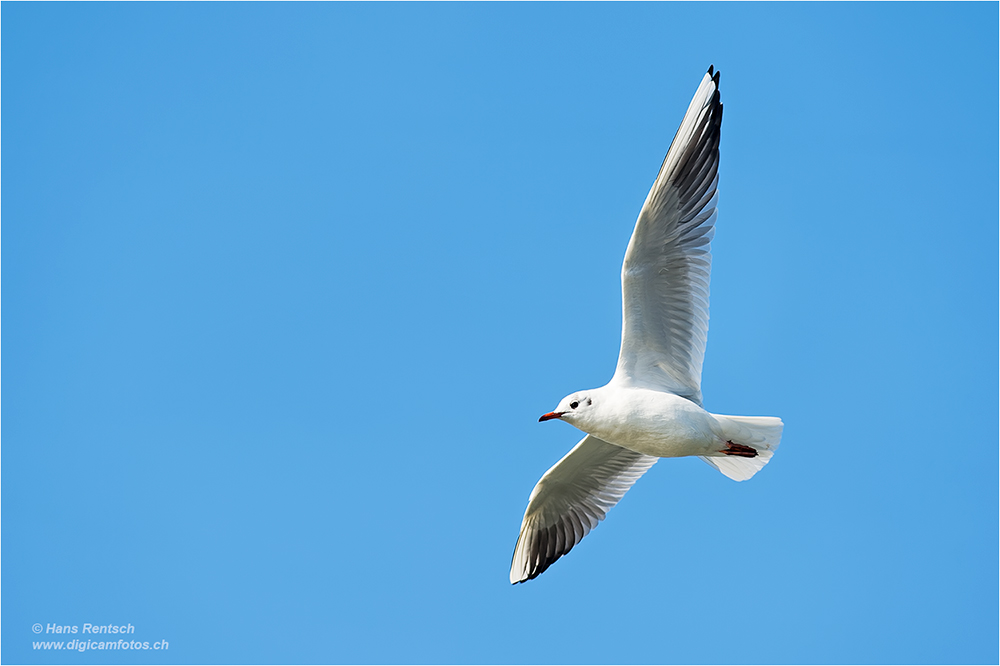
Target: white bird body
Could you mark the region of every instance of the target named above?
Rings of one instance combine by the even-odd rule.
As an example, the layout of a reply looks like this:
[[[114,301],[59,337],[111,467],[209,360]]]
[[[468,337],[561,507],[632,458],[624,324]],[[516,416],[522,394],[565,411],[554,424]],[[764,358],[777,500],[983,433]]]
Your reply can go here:
[[[544,474],[531,493],[511,565],[510,580],[513,584],[535,578],[583,539],[632,486],[659,458],[697,456],[737,482],[749,479],[768,463],[780,442],[783,425],[779,418],[730,416],[709,413],[702,407],[701,374],[707,336],[711,241],[715,230],[722,104],[718,88],[719,76],[710,66],[690,104],[637,219],[622,267],[623,318],[621,347],[615,374],[606,386],[566,396],[555,409],[538,420],[561,419],[588,433],[571,451]]]
[[[604,441],[645,455],[659,457],[703,456],[714,455],[726,446],[722,426],[713,415],[689,400],[673,394],[650,389],[618,387],[614,384],[570,396],[569,402],[584,395],[594,402],[588,409],[567,410],[561,419]]]

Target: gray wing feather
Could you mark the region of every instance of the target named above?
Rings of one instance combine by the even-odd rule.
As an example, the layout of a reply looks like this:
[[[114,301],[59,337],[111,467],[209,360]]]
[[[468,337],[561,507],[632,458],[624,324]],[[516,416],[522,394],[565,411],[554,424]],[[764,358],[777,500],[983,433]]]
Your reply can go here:
[[[665,390],[701,403],[700,381],[708,327],[709,283],[711,264],[710,243],[714,235],[716,216],[720,133],[723,108],[718,88],[719,74],[709,69],[697,91],[674,139],[640,213],[627,249],[622,271],[623,309],[622,344],[617,368],[612,383]]]
[[[544,474],[531,493],[512,560],[510,575],[511,583],[523,582],[536,577],[583,539],[619,501],[640,476],[659,459],[613,445],[588,434],[565,456]]]

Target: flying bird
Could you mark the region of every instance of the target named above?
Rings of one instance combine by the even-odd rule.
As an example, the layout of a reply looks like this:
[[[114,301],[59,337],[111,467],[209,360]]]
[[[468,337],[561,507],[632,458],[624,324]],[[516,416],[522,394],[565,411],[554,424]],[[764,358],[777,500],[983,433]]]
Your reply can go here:
[[[702,406],[701,375],[707,337],[711,246],[717,216],[719,148],[723,106],[719,90],[720,75],[710,67],[699,85],[638,216],[622,266],[623,323],[620,353],[615,373],[607,386],[566,395],[554,410],[541,416],[538,421],[563,420],[587,434],[572,450],[544,474],[531,492],[512,560],[510,582],[516,584],[536,577],[583,539],[632,486],[659,458],[697,456],[737,482],[750,478],[768,463],[779,444],[783,426],[780,418],[731,416],[708,413]]]

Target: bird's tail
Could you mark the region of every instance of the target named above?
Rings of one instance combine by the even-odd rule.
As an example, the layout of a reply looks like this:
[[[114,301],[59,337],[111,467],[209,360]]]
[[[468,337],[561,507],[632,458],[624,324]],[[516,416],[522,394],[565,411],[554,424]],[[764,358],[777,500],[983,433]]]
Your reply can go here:
[[[775,417],[751,417],[719,415],[713,414],[720,427],[722,435],[728,445],[728,453],[724,451],[712,456],[701,456],[702,460],[714,467],[728,477],[737,481],[747,480],[753,476],[768,463],[779,445],[783,427],[782,419]]]

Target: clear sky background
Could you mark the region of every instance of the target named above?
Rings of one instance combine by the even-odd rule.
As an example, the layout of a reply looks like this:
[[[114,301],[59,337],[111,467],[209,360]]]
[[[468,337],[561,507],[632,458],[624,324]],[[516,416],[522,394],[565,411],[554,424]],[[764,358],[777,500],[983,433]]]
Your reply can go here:
[[[998,4],[2,4],[2,659],[26,663],[375,662],[997,662],[998,658]],[[736,484],[694,458],[659,462],[580,546],[535,581],[511,587],[507,571],[529,491],[580,436],[566,423],[537,423],[566,393],[605,384],[615,368],[620,330],[620,265],[637,212],[707,65],[719,67],[725,111],[710,332],[703,384],[706,408],[721,413],[782,416],[786,425],[780,452],[757,478]],[[33,651],[32,624],[133,624],[135,641],[168,640],[167,652],[56,652]]]

